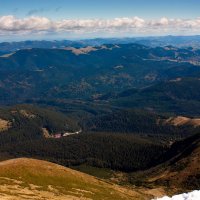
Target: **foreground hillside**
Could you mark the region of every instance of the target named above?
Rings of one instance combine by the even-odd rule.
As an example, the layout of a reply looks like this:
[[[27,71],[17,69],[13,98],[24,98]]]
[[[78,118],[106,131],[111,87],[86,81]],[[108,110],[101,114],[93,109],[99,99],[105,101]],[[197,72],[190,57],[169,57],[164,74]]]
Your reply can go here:
[[[82,199],[87,200],[91,199],[98,200],[107,199],[105,200],[114,199],[137,200],[141,199],[148,200],[167,195],[171,196],[177,194],[185,192],[189,192],[200,188],[200,184],[199,180],[200,174],[200,135],[196,134],[184,140],[174,143],[164,156],[169,160],[157,166],[144,171],[139,171],[132,173],[128,173],[114,172],[113,177],[108,179],[101,180],[94,177],[59,165],[44,161],[25,158],[14,159],[0,162],[0,199],[5,200],[12,200],[10,199],[21,200],[34,199],[41,200],[45,199],[60,200],[75,200]],[[117,184],[123,185],[123,187]]]
[[[141,173],[136,173],[132,174],[132,183],[136,183],[136,179],[140,181],[136,184],[144,185],[147,187],[151,187],[155,188],[159,187],[163,187],[168,194],[168,195],[172,195],[199,189],[200,187],[200,134],[198,134],[181,141],[173,144],[171,148],[164,157],[169,157],[169,160],[151,169]]]
[[[141,194],[116,185],[104,182],[93,177],[55,164],[44,161],[22,158],[20,159],[16,159],[5,161],[0,163],[0,200],[9,200],[13,199],[18,200],[29,200],[33,199],[42,200],[46,199],[57,200],[79,200],[77,199],[88,200],[92,199],[97,200],[103,200],[101,199],[111,200],[115,199],[119,200],[142,199],[147,199],[151,198],[150,196]]]
[[[200,188],[200,135],[199,134],[185,140],[182,142],[175,144],[172,147],[169,153],[173,154],[172,153],[176,152],[176,156],[168,161],[168,162],[158,170],[156,168],[156,175],[153,179],[149,179],[155,183],[161,184],[167,187],[169,189],[167,190],[181,191],[181,192],[193,190],[198,189]],[[155,171],[153,174],[155,175]]]

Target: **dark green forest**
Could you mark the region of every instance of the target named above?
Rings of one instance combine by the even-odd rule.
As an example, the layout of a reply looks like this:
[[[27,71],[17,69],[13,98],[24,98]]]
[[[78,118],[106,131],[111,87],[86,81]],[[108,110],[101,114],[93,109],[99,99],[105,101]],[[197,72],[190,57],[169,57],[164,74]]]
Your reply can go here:
[[[199,65],[200,51],[194,48],[152,47],[136,44],[109,44],[102,46],[94,46],[95,50],[90,52],[77,55],[71,50],[64,48],[37,48],[16,50],[8,57],[0,57],[0,119],[8,121],[9,125],[6,129],[2,129],[0,133],[0,160],[19,157],[32,157],[51,161],[68,167],[89,166],[131,172],[148,169],[169,160],[181,151],[187,146],[183,141],[199,133],[200,125],[191,124],[176,125],[164,122],[171,118],[181,116],[199,120],[200,100],[200,70]],[[79,134],[73,134],[63,138],[64,133],[74,133],[80,130]]]
[[[164,156],[170,149],[169,143],[172,141],[180,140],[198,132],[198,129],[190,127],[184,127],[180,128],[166,125],[156,124],[156,119],[164,118],[164,116],[137,110],[138,111],[124,111],[106,115],[102,117],[92,117],[88,115],[87,121],[81,120],[77,123],[77,119],[61,113],[52,108],[42,108],[31,105],[19,105],[21,106],[6,107],[0,109],[0,118],[11,121],[11,128],[0,133],[0,151],[1,159],[20,157],[30,157],[48,160],[57,163],[67,166],[75,166],[84,164],[101,168],[109,168],[115,170],[119,170],[128,172],[147,169],[167,160],[170,156]],[[62,132],[78,131],[81,126],[84,131],[78,135],[74,135],[58,138],[47,138],[43,136],[42,128],[46,128],[52,136]],[[95,128],[90,128],[95,126]]]

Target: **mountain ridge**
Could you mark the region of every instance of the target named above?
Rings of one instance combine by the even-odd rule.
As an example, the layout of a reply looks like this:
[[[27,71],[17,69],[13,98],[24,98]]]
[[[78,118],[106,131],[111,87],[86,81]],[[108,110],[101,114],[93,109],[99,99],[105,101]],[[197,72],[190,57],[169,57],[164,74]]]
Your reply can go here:
[[[16,159],[0,162],[0,180],[1,184],[0,189],[0,195],[1,199],[12,199],[14,198],[18,200],[30,199],[34,199],[41,200],[39,199],[66,200],[79,200],[77,199],[86,200],[91,200],[89,199],[99,200],[103,198],[110,199],[116,198],[121,200],[136,199],[145,199],[149,195],[141,194],[136,191],[131,191],[130,189],[121,187],[111,183],[96,179],[96,178],[71,169],[66,168],[62,166],[51,163],[45,161],[25,158]]]

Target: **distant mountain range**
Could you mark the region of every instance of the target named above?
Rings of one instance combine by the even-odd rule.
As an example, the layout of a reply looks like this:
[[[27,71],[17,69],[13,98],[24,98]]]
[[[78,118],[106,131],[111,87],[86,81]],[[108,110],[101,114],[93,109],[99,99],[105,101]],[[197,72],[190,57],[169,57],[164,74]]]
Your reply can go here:
[[[61,48],[69,46],[77,47],[96,46],[100,46],[104,44],[124,44],[135,43],[149,46],[154,47],[162,46],[167,46],[171,45],[177,47],[188,47],[199,48],[200,46],[200,35],[195,35],[197,36],[169,36],[151,37],[147,37],[125,38],[97,38],[93,39],[77,40],[76,41],[70,40],[63,40],[57,41],[59,40],[49,41],[33,41],[11,42],[4,42],[0,43],[0,54],[11,52],[22,49],[35,48]]]
[[[50,102],[58,102],[75,99],[84,101],[106,103],[111,102],[112,105],[134,107],[140,107],[162,112],[172,112],[182,114],[197,114],[196,112],[199,107],[199,97],[200,59],[200,50],[192,48],[176,48],[171,46],[163,47],[149,47],[137,44],[112,44],[93,47],[87,47],[77,48],[73,47],[50,49],[36,49],[36,48],[20,50],[0,56],[0,104],[4,104],[22,103],[43,101]],[[189,106],[185,105],[190,101]]]

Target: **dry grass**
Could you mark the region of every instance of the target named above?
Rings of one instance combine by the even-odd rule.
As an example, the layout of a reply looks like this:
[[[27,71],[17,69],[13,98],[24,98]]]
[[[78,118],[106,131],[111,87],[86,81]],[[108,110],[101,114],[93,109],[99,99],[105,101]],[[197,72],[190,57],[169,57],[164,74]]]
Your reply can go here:
[[[165,186],[169,193],[167,194],[172,195],[174,195],[177,191],[179,192],[190,191],[190,186],[186,184],[188,184],[188,180],[190,180],[190,177],[197,177],[200,173],[200,142],[197,141],[197,142],[190,144],[195,147],[194,148],[190,154],[186,155],[185,155],[181,153],[174,159],[178,160],[172,165],[170,164],[165,167],[161,166],[160,168],[158,167],[151,171],[151,175],[148,179],[148,183],[152,183],[152,184],[156,183],[156,187],[159,184]]]
[[[0,57],[4,58],[8,58],[16,53],[14,51],[13,53],[1,55]]]
[[[182,126],[187,125],[196,127],[200,126],[200,118],[195,118],[193,119],[181,116],[177,116],[179,117],[172,117],[164,121],[163,124],[170,124],[174,126]]]
[[[20,110],[19,113],[26,118],[31,119],[36,117],[37,116],[32,113],[26,110]]]
[[[0,119],[0,132],[8,130],[11,126],[11,123],[9,121],[2,119]]]
[[[69,50],[73,52],[71,53],[74,53],[76,55],[86,54],[93,51],[97,51],[97,49],[93,47],[89,46],[84,48],[80,48],[78,49],[73,47],[69,47],[65,48],[65,50]]]
[[[46,128],[42,128],[42,132],[44,137],[47,138],[51,138],[52,137],[49,132]]]
[[[152,195],[147,194],[145,195],[138,191],[123,187],[117,185],[112,183],[106,182],[96,178],[77,171],[66,168],[62,166],[51,163],[44,161],[29,159],[21,158],[23,159],[16,159],[5,161],[0,163],[0,200],[9,199],[21,200],[28,199],[32,200],[33,199],[42,200],[46,199],[51,200],[90,200],[88,199],[97,200],[111,200],[115,199],[120,200],[132,200],[130,199],[139,200],[148,200]]]

